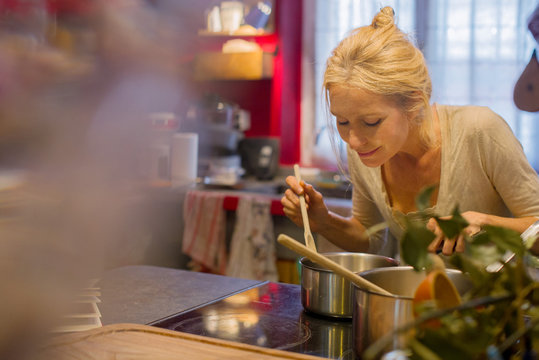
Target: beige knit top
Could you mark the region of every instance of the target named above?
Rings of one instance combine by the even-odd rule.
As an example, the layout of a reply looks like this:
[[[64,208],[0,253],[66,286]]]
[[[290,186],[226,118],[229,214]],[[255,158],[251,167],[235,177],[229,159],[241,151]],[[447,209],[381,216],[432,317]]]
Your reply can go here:
[[[511,129],[503,119],[488,108],[475,106],[452,106],[436,105],[441,131],[441,167],[440,184],[437,202],[431,210],[436,214],[442,216],[451,214],[457,204],[461,212],[472,211],[507,217],[539,216],[539,177],[527,160],[520,143],[513,134]],[[367,227],[386,221],[389,226],[385,234],[381,232],[371,237],[369,252],[399,258],[399,241],[404,231],[398,220],[398,211],[391,208],[381,173],[381,167],[371,168],[364,165],[357,154],[348,147],[348,164],[353,187],[353,202],[352,215]]]

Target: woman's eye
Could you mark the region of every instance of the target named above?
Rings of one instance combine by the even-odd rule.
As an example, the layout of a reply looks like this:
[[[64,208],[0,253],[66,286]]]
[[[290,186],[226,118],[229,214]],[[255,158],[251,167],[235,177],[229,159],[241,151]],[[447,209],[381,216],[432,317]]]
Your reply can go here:
[[[342,126],[349,124],[349,121],[345,120],[339,120],[338,118],[337,123],[337,125]]]
[[[370,127],[372,127],[376,126],[380,124],[382,120],[380,117],[378,120],[377,118],[377,120],[373,122],[369,121],[365,121],[365,124]]]

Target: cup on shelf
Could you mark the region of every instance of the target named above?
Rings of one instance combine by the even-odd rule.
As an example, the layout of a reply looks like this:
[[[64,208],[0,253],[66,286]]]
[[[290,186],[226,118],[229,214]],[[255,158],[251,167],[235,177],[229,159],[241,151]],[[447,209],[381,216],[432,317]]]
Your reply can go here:
[[[233,33],[240,28],[243,21],[244,13],[244,6],[243,2],[239,1],[223,1],[220,5],[220,14],[222,29],[222,31],[229,33]]]
[[[212,32],[221,32],[222,30],[221,18],[220,11],[220,7],[216,5],[215,5],[208,11],[207,16],[207,31]]]

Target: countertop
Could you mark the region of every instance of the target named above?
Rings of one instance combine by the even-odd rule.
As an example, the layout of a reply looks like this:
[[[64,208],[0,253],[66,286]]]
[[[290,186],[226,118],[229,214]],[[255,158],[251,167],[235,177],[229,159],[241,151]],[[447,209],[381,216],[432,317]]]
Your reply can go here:
[[[278,349],[263,347],[205,336],[175,331],[146,325],[183,311],[199,308],[248,289],[256,290],[261,285],[272,284],[265,281],[250,280],[162,267],[143,265],[118,267],[103,274],[97,284],[101,289],[99,308],[102,315],[103,326],[86,331],[69,333],[51,339],[39,348],[39,353],[33,358],[46,359],[70,359],[74,357],[92,359],[115,359],[119,358],[156,359],[169,359],[173,358],[210,360],[248,358],[253,359],[264,359],[313,360],[319,357]]]
[[[206,273],[200,273],[177,269],[142,265],[121,267],[105,272],[98,284],[101,289],[101,302],[98,306],[102,316],[101,320],[103,325],[122,323],[147,324],[186,310],[193,309],[255,286],[260,285],[263,281],[234,278]]]
[[[352,340],[352,323],[348,321],[333,320],[305,313],[299,300],[300,288],[296,285],[250,280],[169,268],[142,265],[122,267],[106,272],[98,284],[101,288],[101,302],[98,306],[102,316],[103,328],[93,329],[93,340],[81,342],[81,347],[74,345],[64,349],[65,345],[78,343],[81,339],[75,334],[73,338],[62,338],[61,346],[52,351],[83,351],[97,347],[112,354],[122,354],[126,346],[139,349],[143,353],[155,354],[161,345],[150,347],[158,338],[141,339],[141,333],[177,337],[188,337],[198,341],[195,345],[181,344],[200,352],[208,351],[208,344],[221,341],[229,347],[256,350],[256,356],[246,354],[247,358],[264,358],[259,354],[267,352],[272,356],[292,359],[320,357],[346,359],[353,359]],[[231,308],[239,328],[253,330],[229,333]],[[128,334],[137,333],[122,340],[115,337],[107,342],[114,331]],[[226,349],[221,348],[212,351],[217,357],[226,354]],[[205,316],[210,316],[211,322],[200,320]],[[202,327],[202,332],[196,330],[203,324],[208,327]],[[232,295],[236,295],[236,301],[230,301]],[[253,314],[257,324],[251,323]],[[178,328],[178,323],[184,324],[182,328]],[[245,302],[246,297],[253,301]]]

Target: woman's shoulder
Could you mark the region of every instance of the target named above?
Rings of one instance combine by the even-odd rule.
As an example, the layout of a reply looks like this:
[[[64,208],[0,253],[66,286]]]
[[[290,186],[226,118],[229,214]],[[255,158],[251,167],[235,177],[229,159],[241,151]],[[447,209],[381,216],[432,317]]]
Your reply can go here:
[[[437,105],[438,110],[444,113],[445,117],[452,122],[464,122],[470,125],[482,125],[489,122],[503,120],[500,115],[499,115],[487,106],[467,105]]]
[[[484,106],[466,105],[462,106],[450,105],[438,105],[437,107],[442,115],[440,120],[446,122],[446,128],[450,130],[452,134],[466,136],[497,136],[505,133],[512,132],[506,121],[498,114],[488,107]]]

